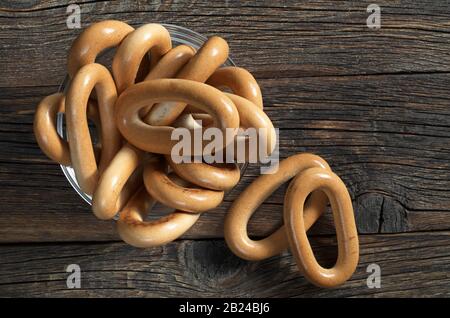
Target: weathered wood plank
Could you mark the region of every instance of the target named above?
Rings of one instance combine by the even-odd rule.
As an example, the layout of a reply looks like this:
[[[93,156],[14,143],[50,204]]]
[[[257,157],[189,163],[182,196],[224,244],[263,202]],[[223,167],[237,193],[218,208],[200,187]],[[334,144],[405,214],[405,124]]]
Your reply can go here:
[[[416,1],[410,0],[377,2],[382,8],[382,29],[377,31],[366,28],[367,7],[372,1],[325,1],[303,2],[290,0],[278,3],[271,1],[184,2],[136,1],[88,1],[82,4],[82,27],[103,19],[121,19],[135,26],[151,22],[179,24],[209,36],[217,34],[228,40],[235,63],[249,69],[261,83],[266,110],[276,126],[281,128],[280,145],[282,157],[305,151],[316,153],[326,158],[348,186],[353,199],[359,233],[383,233],[450,229],[450,114],[449,106],[450,46],[450,8],[447,3],[434,0]],[[203,241],[181,240],[160,248],[141,250],[119,243],[92,241],[114,241],[118,239],[113,222],[95,220],[85,203],[72,190],[57,166],[51,163],[39,150],[32,134],[32,122],[35,106],[42,97],[55,91],[65,75],[65,57],[71,42],[80,31],[66,28],[66,8],[69,1],[29,1],[0,1],[0,182],[0,242],[45,242],[70,241],[87,243],[12,244],[0,245],[0,296],[241,296],[246,297],[375,296],[449,296],[450,232],[437,232],[379,235],[361,235],[361,261],[356,274],[343,288],[328,291],[313,287],[301,277],[289,252],[262,262],[245,262],[233,256],[221,240]],[[239,186],[230,193],[221,207],[204,215],[183,238],[222,238],[223,218],[230,203],[258,173],[257,167],[250,167]],[[248,226],[252,236],[264,236],[281,224],[283,193],[282,188],[262,206]],[[333,237],[315,236],[312,241],[320,261],[331,266],[335,255],[335,241]],[[82,290],[67,290],[65,267],[71,263],[80,264],[83,272]],[[380,264],[382,272],[382,289],[368,289],[366,267],[372,263]],[[333,233],[332,221],[329,213],[309,232],[313,235]]]
[[[444,2],[435,0],[421,1],[408,0],[398,1],[377,1],[382,9],[382,29],[373,31],[366,26],[367,15],[366,8],[372,1],[316,1],[312,2],[288,1],[277,3],[270,1],[235,1],[225,2],[182,1],[168,2],[142,1],[89,1],[81,5],[82,14],[81,19],[82,27],[103,19],[121,19],[135,26],[152,22],[178,24],[209,36],[219,34],[229,41],[233,58],[239,64],[249,69],[259,78],[267,78],[336,75],[429,72],[448,72],[450,63],[450,28],[448,24],[449,6]],[[66,28],[67,11],[67,1],[2,1],[0,5],[0,68],[2,72],[0,87],[14,87],[59,84],[64,73],[66,53],[72,41],[80,31]]]
[[[281,128],[280,146],[283,157],[302,151],[314,152],[326,158],[349,187],[353,198],[360,232],[367,233],[446,229],[450,227],[450,129],[448,82],[448,63],[447,8],[436,1],[383,3],[383,29],[375,32],[365,28],[365,3],[341,2],[331,4],[325,1],[310,3],[287,2],[284,6],[262,2],[236,3],[226,8],[224,4],[178,3],[165,4],[142,2],[125,3],[118,1],[108,4],[96,1],[82,5],[83,23],[88,24],[101,18],[121,18],[136,25],[148,20],[149,11],[154,21],[180,23],[207,34],[224,34],[230,43],[237,62],[253,71],[261,83],[267,112],[276,126]],[[4,74],[0,81],[0,144],[3,150],[0,154],[0,183],[3,195],[0,199],[0,210],[9,212],[0,214],[0,241],[106,240],[117,239],[112,222],[97,221],[91,215],[88,208],[73,192],[56,166],[50,164],[37,147],[32,134],[32,118],[35,106],[41,97],[55,91],[64,74],[63,60],[69,43],[78,31],[65,28],[65,5],[55,1],[21,3],[2,1],[0,5],[0,29],[2,40],[0,51],[0,66]],[[229,204],[259,171],[255,168],[247,171],[247,175],[219,209],[204,215],[185,238],[222,237],[222,220]],[[249,231],[254,235],[265,235],[279,225],[283,191],[279,191],[262,207],[250,225]],[[328,216],[312,233],[329,233],[333,230]],[[427,74],[405,75],[383,75],[383,73],[405,73],[421,72]],[[350,75],[377,73],[371,77]],[[414,13],[414,25],[407,19]],[[54,23],[48,25],[50,15]],[[271,45],[256,45],[262,42]]]
[[[449,107],[448,74],[421,74],[417,75],[354,76],[264,80],[260,81],[264,94],[266,110],[276,126],[280,128],[280,149],[283,157],[305,151],[316,153],[324,157],[347,184],[353,198],[360,232],[367,233],[448,229],[450,225],[450,114]],[[41,97],[54,91],[57,87],[35,87],[24,90],[20,88],[5,88],[0,91],[0,144],[3,150],[0,154],[0,182],[3,194],[0,198],[0,223],[0,241],[7,242],[21,241],[104,240],[117,239],[112,222],[96,221],[84,203],[72,190],[57,166],[51,163],[39,150],[32,134],[32,123],[35,106]],[[259,172],[257,167],[250,167],[239,186],[231,193],[221,207],[204,215],[185,237],[222,237],[222,220],[230,203]],[[257,213],[248,228],[253,235],[266,235],[280,224],[283,196],[283,191],[278,191]],[[312,233],[331,233],[330,216]]]
[[[386,235],[361,235],[361,259],[356,273],[344,286],[330,290],[320,289],[309,284],[298,272],[295,262],[289,252],[261,262],[246,262],[233,255],[222,241],[179,241],[159,248],[149,249],[135,249],[120,243],[90,244],[60,244],[6,245],[0,246],[0,296],[87,297],[99,296],[116,297],[128,296],[199,297],[403,297],[450,296],[450,232]],[[335,255],[336,243],[331,237],[313,238],[313,245],[320,263],[332,265]],[[81,289],[67,289],[66,280],[69,274],[65,271],[68,264],[78,264],[81,269]],[[368,289],[366,281],[368,277],[367,266],[374,263],[381,267],[381,288]]]

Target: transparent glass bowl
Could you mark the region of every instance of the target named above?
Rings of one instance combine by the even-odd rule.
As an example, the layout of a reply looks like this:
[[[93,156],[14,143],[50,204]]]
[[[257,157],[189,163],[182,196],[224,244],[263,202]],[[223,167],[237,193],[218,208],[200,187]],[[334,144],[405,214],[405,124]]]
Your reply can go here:
[[[205,36],[186,28],[180,26],[168,24],[162,24],[170,33],[173,47],[183,44],[188,45],[196,49],[199,49],[207,39]],[[82,191],[79,186],[73,168],[69,166],[60,165],[62,171],[72,187],[88,204],[92,205],[92,197]],[[57,130],[59,135],[66,139],[67,138],[66,134],[63,114],[58,114],[57,121]],[[67,75],[59,90],[61,92],[66,92],[69,82],[69,77]],[[224,65],[225,66],[235,66],[235,65],[231,58],[228,58]],[[244,174],[247,164],[240,164],[241,176]]]

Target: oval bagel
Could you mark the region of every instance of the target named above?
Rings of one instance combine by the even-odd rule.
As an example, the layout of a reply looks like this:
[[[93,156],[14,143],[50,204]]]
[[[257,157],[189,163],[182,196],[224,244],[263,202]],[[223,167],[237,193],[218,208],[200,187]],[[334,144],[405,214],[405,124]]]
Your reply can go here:
[[[240,181],[240,171],[239,166],[234,163],[226,164],[218,164],[196,163],[195,162],[189,163],[175,163],[172,159],[170,155],[165,155],[166,159],[170,166],[176,174],[193,184],[209,189],[223,191],[227,191],[234,187]]]
[[[162,158],[156,158],[158,159],[149,161],[145,164],[143,177],[145,186],[150,195],[158,201],[169,207],[188,212],[199,213],[215,208],[222,202],[224,195],[224,191],[218,191],[201,188],[191,188],[180,185],[170,179],[167,172],[167,162]]]
[[[121,212],[117,224],[118,233],[125,242],[136,247],[145,248],[159,246],[171,242],[179,237],[192,227],[199,218],[200,214],[188,213],[177,210],[166,216],[154,221],[144,221],[149,209],[155,204],[155,200],[150,196],[143,187],[132,198]]]
[[[224,94],[218,90],[205,84],[187,80],[177,79],[160,79],[142,82],[134,85],[121,94],[116,104],[116,120],[118,128],[124,137],[132,144],[138,148],[152,153],[167,154],[171,154],[173,148],[179,141],[170,139],[175,128],[167,126],[154,126],[146,124],[139,115],[140,110],[151,104],[163,101],[176,101],[189,103],[201,109],[209,114],[213,117],[216,127],[220,129],[225,137],[227,128],[237,129],[239,126],[239,117],[237,109],[231,100]],[[225,141],[222,145],[226,146]]]
[[[33,129],[36,140],[41,149],[49,158],[58,163],[65,166],[71,166],[70,152],[68,142],[59,136],[56,125],[57,117],[58,113],[65,113],[65,96],[61,93],[56,93],[46,97],[38,104],[35,115],[33,125]],[[101,132],[101,124],[98,109],[98,105],[93,101],[89,99],[87,109],[87,117],[94,122],[97,130]],[[97,151],[101,151],[101,140],[99,140],[94,150],[97,156]]]
[[[325,160],[318,156],[304,153],[292,156],[280,162],[278,169],[275,173],[261,175],[248,186],[233,203],[226,215],[225,219],[224,230],[225,239],[227,244],[234,254],[246,260],[262,260],[278,254],[289,247],[286,231],[284,225],[282,226],[269,236],[263,239],[256,241],[249,238],[247,231],[247,224],[252,215],[261,203],[273,193],[277,188],[290,179],[296,176],[299,172],[312,167],[318,167],[325,170],[330,169]],[[307,203],[304,215],[306,227],[309,228],[320,216],[324,211],[328,202],[325,194],[319,191],[313,193]]]
[[[290,245],[290,249],[295,258],[300,270],[309,281],[318,286],[329,288],[341,285],[351,277],[357,267],[359,256],[358,236],[355,223],[351,198],[345,185],[339,177],[331,171],[318,168],[311,168],[300,173],[290,184],[286,192],[284,208],[284,219]],[[326,194],[330,202],[336,229],[336,233],[338,244],[338,255],[336,264],[331,268],[324,268],[318,264],[313,252],[306,233],[307,229],[303,207],[306,199],[314,190],[321,190]]]

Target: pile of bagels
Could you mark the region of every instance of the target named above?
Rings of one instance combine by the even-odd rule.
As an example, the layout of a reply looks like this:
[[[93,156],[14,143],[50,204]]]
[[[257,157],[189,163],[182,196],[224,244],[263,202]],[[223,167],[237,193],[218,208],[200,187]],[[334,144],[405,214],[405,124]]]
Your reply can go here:
[[[164,26],[157,24],[146,24],[135,29],[122,21],[108,20],[89,25],[73,42],[68,55],[67,68],[70,80],[64,93],[59,92],[46,97],[39,103],[35,114],[34,131],[39,146],[48,157],[59,164],[72,167],[81,190],[92,197],[92,211],[98,219],[107,220],[118,216],[117,225],[118,233],[125,242],[137,247],[152,247],[168,243],[178,238],[196,223],[201,214],[220,205],[226,193],[240,181],[241,173],[238,163],[178,162],[170,155],[176,143],[171,137],[174,130],[180,127],[195,129],[201,119],[202,128],[213,127],[224,132],[228,129],[256,128],[266,132],[262,137],[268,154],[274,151],[276,142],[275,128],[263,109],[263,101],[260,88],[254,77],[244,68],[223,65],[228,59],[229,47],[225,40],[216,36],[209,38],[198,50],[184,44],[173,47],[170,33]],[[338,286],[350,278],[357,266],[359,255],[358,238],[350,195],[342,181],[319,156],[303,153],[286,158],[270,171],[260,176],[242,192],[232,205],[225,218],[224,234],[227,244],[236,255],[247,260],[262,260],[290,249],[303,275],[313,284],[324,287]],[[284,225],[268,237],[257,241],[248,238],[247,224],[255,210],[280,186],[291,179],[284,201]],[[306,233],[326,209],[329,202],[335,222],[338,245],[337,263],[331,268],[323,268],[316,260]],[[147,215],[157,202],[175,210],[171,213],[157,220],[146,220]],[[115,48],[110,69],[96,62],[97,57],[105,50]],[[67,138],[62,138],[57,131],[57,115],[64,113]],[[235,143],[238,138],[237,134],[228,142]]]

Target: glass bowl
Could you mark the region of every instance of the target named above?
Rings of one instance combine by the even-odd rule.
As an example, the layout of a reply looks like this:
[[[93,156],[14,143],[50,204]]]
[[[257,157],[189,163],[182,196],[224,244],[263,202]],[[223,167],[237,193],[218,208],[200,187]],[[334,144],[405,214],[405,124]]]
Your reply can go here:
[[[199,49],[207,39],[207,37],[189,29],[180,26],[169,24],[162,24],[170,33],[173,47],[183,44],[188,45],[196,49]],[[78,184],[73,168],[69,166],[60,165],[62,171],[70,184],[80,197],[84,199],[88,204],[92,205],[92,197],[81,190]],[[62,138],[67,139],[64,120],[64,114],[60,113],[57,117],[57,132]],[[66,93],[69,82],[69,76],[67,75],[64,81],[60,86],[59,91]],[[235,66],[235,65],[230,56],[222,66]],[[242,177],[248,164],[239,164],[241,172],[241,177]]]

